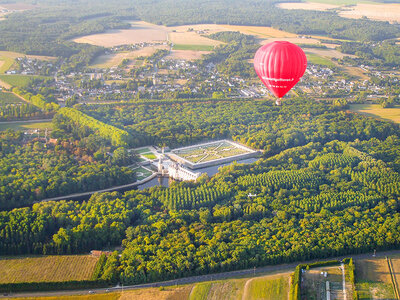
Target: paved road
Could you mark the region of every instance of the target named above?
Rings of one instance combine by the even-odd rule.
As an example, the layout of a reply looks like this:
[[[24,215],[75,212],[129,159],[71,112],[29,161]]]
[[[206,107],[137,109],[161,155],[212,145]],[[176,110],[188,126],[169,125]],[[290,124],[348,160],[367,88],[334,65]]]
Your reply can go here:
[[[261,275],[262,273],[294,271],[295,267],[300,263],[311,263],[316,261],[320,261],[336,259],[340,260],[346,257],[353,257],[353,259],[358,259],[371,258],[373,253],[368,253],[366,254],[348,255],[344,256],[322,259],[303,261],[287,264],[276,265],[261,267],[254,270],[254,268],[229,272],[220,273],[196,276],[181,278],[174,280],[137,285],[118,287],[95,289],[91,289],[95,294],[106,293],[107,290],[111,292],[114,291],[130,290],[142,288],[179,285],[216,280],[220,280],[239,277],[248,277],[255,274]],[[71,295],[88,294],[89,289],[84,290],[78,290],[72,291],[68,290],[62,291],[37,292],[21,293],[15,293],[8,297],[8,298],[17,297],[34,297]],[[375,253],[377,257],[384,257],[388,255],[400,254],[400,250],[394,250],[390,251],[380,252]],[[7,298],[6,296],[0,296],[0,298]]]

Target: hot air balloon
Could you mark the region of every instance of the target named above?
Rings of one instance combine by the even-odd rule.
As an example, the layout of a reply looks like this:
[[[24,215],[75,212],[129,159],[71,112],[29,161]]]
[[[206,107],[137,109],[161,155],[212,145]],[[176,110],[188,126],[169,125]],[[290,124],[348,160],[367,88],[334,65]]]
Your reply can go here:
[[[263,46],[257,50],[254,59],[254,67],[258,76],[266,87],[277,97],[276,104],[279,105],[281,104],[280,100],[290,89],[294,87],[303,75],[307,66],[307,62],[306,55],[300,47],[287,41],[274,41]]]

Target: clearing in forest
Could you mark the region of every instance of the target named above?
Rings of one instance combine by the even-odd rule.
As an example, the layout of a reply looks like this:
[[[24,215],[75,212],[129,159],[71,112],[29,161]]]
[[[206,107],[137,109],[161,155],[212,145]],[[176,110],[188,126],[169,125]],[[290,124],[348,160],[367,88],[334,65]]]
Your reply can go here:
[[[392,121],[396,123],[400,123],[400,105],[396,105],[392,108],[382,108],[381,105],[377,104],[353,104],[349,106],[351,111],[359,113],[373,117],[386,120]]]
[[[91,279],[98,258],[87,255],[72,255],[68,256],[64,255],[62,256],[28,257],[23,258],[3,259],[0,260],[0,283],[34,282],[51,282],[75,280],[87,280]]]
[[[383,256],[378,258],[374,258],[357,260],[355,262],[356,286],[360,299],[394,299],[394,293],[391,281],[390,273],[386,259]]]

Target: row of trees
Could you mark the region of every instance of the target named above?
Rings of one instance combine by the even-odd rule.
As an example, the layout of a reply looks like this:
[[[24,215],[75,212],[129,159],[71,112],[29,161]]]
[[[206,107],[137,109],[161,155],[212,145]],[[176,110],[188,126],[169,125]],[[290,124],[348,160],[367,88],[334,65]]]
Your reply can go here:
[[[47,98],[40,94],[35,95],[17,87],[16,87],[11,91],[16,94],[20,96],[35,106],[46,112],[57,111],[60,107],[59,105],[52,100],[48,100]]]
[[[125,131],[116,127],[109,125],[89,116],[74,108],[64,107],[59,110],[58,113],[62,118],[56,119],[55,126],[56,124],[56,129],[62,129],[71,131],[70,127],[75,127],[78,131],[82,131],[84,136],[86,132],[93,132],[102,137],[108,139],[113,146],[126,146],[131,144],[132,137]]]

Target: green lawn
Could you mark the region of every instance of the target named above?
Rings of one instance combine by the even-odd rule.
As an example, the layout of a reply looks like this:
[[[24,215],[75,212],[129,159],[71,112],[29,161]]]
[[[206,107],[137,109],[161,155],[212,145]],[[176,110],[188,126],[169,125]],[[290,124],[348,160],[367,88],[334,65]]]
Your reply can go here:
[[[1,92],[0,93],[0,105],[12,104],[17,103],[22,103],[25,102],[18,97],[11,93]]]
[[[138,181],[142,180],[150,176],[151,174],[152,176],[152,172],[151,172],[148,170],[142,167],[138,167],[140,168],[135,169],[136,175]]]
[[[206,45],[199,45],[181,44],[176,44],[173,46],[173,50],[185,50],[202,51],[212,51],[214,48],[214,46]]]
[[[4,81],[6,83],[10,84],[11,86],[22,87],[26,87],[33,79],[38,78],[47,78],[43,76],[18,75],[8,75],[2,74],[4,75],[0,75],[0,80]]]
[[[151,153],[143,153],[145,154],[140,154],[143,156],[151,160],[155,159],[157,158],[155,154]]]
[[[196,285],[193,289],[190,295],[189,300],[206,300],[212,284],[211,282],[206,282],[208,283],[201,283]]]
[[[307,59],[309,63],[315,64],[332,67],[336,65],[330,60],[328,58],[322,57],[318,55],[311,53],[306,53]]]
[[[136,150],[134,151],[137,152],[139,154],[151,152],[149,148],[142,148],[144,149]]]
[[[52,129],[52,122],[33,122],[31,123],[18,122],[14,123],[4,123],[0,124],[0,131],[3,131],[9,128],[15,130],[19,130],[38,129],[43,130],[46,128],[50,130]],[[42,133],[41,135],[44,135],[44,131]]]

